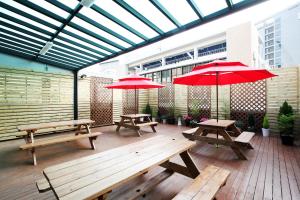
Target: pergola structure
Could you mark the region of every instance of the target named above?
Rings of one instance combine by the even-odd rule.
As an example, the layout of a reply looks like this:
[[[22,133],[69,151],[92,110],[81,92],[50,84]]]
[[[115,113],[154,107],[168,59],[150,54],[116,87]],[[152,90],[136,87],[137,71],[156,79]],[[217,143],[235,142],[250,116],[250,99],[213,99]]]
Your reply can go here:
[[[74,72],[74,118],[76,119],[78,115],[77,105],[78,100],[77,87],[77,76],[79,70],[92,65],[112,58],[163,39],[192,28],[264,1],[265,0],[220,0],[216,1],[206,0],[174,0],[170,1],[166,0],[103,0],[99,1],[91,0],[83,0],[79,1],[73,0],[0,0],[0,52],[51,65]]]

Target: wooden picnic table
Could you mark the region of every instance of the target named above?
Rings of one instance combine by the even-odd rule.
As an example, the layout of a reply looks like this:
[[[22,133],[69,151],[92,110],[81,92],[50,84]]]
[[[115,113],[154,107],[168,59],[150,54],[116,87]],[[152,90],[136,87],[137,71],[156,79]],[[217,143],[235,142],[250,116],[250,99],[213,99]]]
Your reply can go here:
[[[46,179],[57,198],[62,200],[75,199],[103,199],[114,189],[119,186],[126,183],[136,177],[146,173],[155,166],[161,166],[167,169],[161,173],[148,181],[151,181],[140,186],[139,193],[135,189],[126,193],[122,193],[121,199],[134,199],[146,191],[148,191],[160,182],[176,172],[195,179],[200,173],[198,169],[189,155],[187,151],[197,143],[184,139],[177,139],[165,136],[154,136],[154,137],[141,141],[120,147],[96,154],[67,162],[46,168],[43,172]],[[169,161],[170,159],[179,154],[186,166],[183,166]],[[135,198],[129,198],[132,194]],[[115,197],[112,199],[120,199]]]
[[[148,114],[129,114],[127,115],[122,115],[120,116],[121,120],[119,122],[115,121],[115,125],[117,125],[116,131],[119,132],[120,128],[122,127],[129,128],[135,130],[138,135],[141,136],[140,129],[141,127],[146,126],[150,126],[154,133],[155,131],[156,133],[155,126],[157,126],[158,122],[152,122],[151,118],[149,117],[152,115]],[[146,119],[146,121],[141,121],[141,118]]]
[[[85,138],[89,138],[92,149],[95,149],[95,145],[94,145],[93,141],[98,135],[103,134],[99,132],[95,133],[91,133],[90,129],[90,125],[95,122],[94,121],[89,119],[83,119],[79,120],[73,120],[63,121],[44,123],[25,125],[21,125],[16,128],[20,131],[26,131],[26,134],[20,135],[20,137],[23,137],[25,141],[25,144],[20,146],[20,149],[30,149],[33,157],[33,162],[35,166],[37,164],[36,159],[35,148],[49,145],[58,143],[71,141]],[[38,130],[51,128],[64,127],[62,126],[67,126],[76,127],[77,129],[75,133],[75,136],[62,136],[53,138],[49,137],[43,139],[37,140],[33,139]],[[86,131],[81,131],[82,127],[85,127]]]
[[[203,141],[212,144],[217,144],[229,146],[239,158],[245,160],[247,159],[241,150],[241,148],[245,147],[249,149],[254,149],[250,143],[250,139],[251,140],[255,133],[251,132],[241,132],[235,125],[235,120],[219,120],[211,119],[206,121],[199,123],[199,127],[182,132],[184,136],[189,139]],[[217,134],[220,136],[217,138]]]

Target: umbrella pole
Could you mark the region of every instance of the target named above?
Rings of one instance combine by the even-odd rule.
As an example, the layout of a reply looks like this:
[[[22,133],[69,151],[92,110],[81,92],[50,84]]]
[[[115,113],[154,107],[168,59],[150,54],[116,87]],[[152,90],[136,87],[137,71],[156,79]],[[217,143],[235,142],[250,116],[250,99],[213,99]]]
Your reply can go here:
[[[137,93],[136,86],[135,89],[135,116],[137,113],[137,98],[136,100]]]
[[[216,91],[217,103],[216,101],[217,105],[217,122],[218,124],[219,113],[218,112],[219,110],[218,109],[219,105],[217,104],[219,104],[218,93],[219,77],[219,72],[216,72]],[[216,146],[218,149],[218,128],[217,131],[217,142]]]

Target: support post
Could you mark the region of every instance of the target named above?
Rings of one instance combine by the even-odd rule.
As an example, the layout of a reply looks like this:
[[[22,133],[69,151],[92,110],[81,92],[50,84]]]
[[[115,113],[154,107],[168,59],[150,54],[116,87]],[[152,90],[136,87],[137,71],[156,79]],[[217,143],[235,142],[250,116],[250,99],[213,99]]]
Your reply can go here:
[[[74,71],[73,74],[74,72],[73,87],[73,106],[74,116],[74,120],[77,120],[78,118],[78,71]]]

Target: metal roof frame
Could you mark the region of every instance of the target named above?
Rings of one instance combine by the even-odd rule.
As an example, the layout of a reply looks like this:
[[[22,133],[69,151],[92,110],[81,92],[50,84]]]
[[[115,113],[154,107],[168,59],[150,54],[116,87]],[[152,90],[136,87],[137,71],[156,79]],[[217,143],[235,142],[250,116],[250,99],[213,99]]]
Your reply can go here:
[[[199,3],[194,0],[186,0],[186,4],[191,8],[198,18],[185,24],[181,24],[178,19],[173,14],[177,11],[169,10],[158,0],[150,0],[150,2],[175,28],[165,33],[160,26],[141,14],[131,3],[126,0],[112,0],[114,4],[139,21],[149,28],[157,36],[151,37],[142,30],[138,30],[130,25],[130,22],[125,19],[116,17],[114,11],[103,9],[100,4],[94,3],[89,9],[101,16],[115,25],[110,27],[91,17],[81,13],[81,11],[84,6],[80,4],[80,0],[76,1],[72,0],[77,5],[73,8],[57,0],[44,0],[44,3],[55,7],[68,15],[67,17],[63,17],[46,7],[27,0],[0,1],[0,17],[6,20],[0,20],[0,52],[5,53],[48,64],[76,72],[86,67],[112,58],[158,41],[208,22],[265,1],[266,0],[244,0],[234,4],[232,0],[225,0],[227,7],[211,14],[205,16],[199,7]],[[56,24],[19,8],[23,6],[35,11],[57,22]],[[40,50],[45,46],[46,42],[54,42],[53,46],[45,55],[41,55]],[[84,21],[84,24],[78,24],[73,21],[78,19]],[[20,14],[23,18],[15,17]],[[43,26],[50,28],[46,30]],[[119,33],[120,29],[125,31]],[[99,30],[99,32],[94,32],[93,30]],[[4,12],[9,10],[9,14]],[[118,30],[113,29],[118,26]],[[89,27],[94,29],[89,31]],[[18,6],[14,6],[15,2]],[[130,38],[128,34],[132,34]]]

